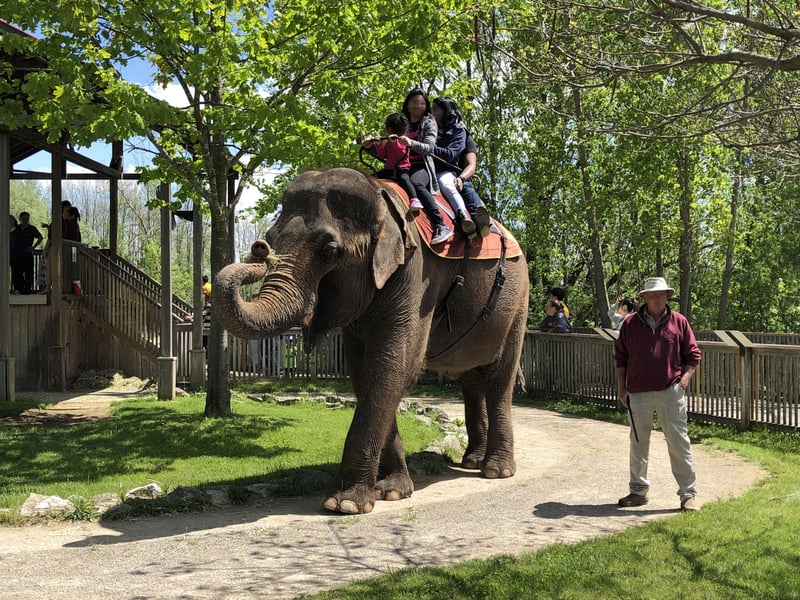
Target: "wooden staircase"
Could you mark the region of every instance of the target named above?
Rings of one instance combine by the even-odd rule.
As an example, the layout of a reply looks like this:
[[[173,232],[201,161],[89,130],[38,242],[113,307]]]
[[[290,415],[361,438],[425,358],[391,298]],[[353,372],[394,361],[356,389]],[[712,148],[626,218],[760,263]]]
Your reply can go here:
[[[95,324],[124,343],[127,349],[138,353],[154,365],[161,352],[161,317],[162,313],[161,294],[161,284],[121,257],[111,255],[109,251],[69,242],[64,242],[64,275],[65,285],[70,288],[73,280],[80,280],[80,295],[67,293],[66,298],[73,308],[79,308]],[[192,305],[173,294],[170,309],[174,325],[189,321],[194,311]]]

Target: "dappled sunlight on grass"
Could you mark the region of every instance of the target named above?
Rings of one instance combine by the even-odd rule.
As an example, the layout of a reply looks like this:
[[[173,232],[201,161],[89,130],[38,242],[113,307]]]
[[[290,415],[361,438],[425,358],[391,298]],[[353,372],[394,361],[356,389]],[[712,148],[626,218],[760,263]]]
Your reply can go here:
[[[111,417],[91,422],[25,424],[24,419],[13,425],[0,423],[0,447],[4,448],[0,462],[0,507],[18,508],[29,493],[89,496],[105,492],[118,493],[156,480],[166,491],[178,486],[241,485],[268,480],[299,468],[313,468],[336,474],[353,409],[328,410],[322,403],[302,402],[289,406],[249,401],[237,394],[232,402],[233,416],[226,418],[207,418],[203,416],[204,399],[200,394],[170,402],[159,401],[149,397],[113,403]],[[438,434],[429,426],[409,417],[401,417],[399,425],[409,452],[418,451]]]

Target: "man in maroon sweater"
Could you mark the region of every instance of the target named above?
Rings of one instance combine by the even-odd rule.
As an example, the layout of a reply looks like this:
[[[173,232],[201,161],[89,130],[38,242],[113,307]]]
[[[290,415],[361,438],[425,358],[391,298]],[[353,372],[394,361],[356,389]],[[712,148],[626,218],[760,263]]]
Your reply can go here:
[[[614,351],[619,399],[628,410],[631,421],[630,450],[630,494],[618,500],[621,507],[642,506],[648,502],[649,481],[647,477],[650,438],[653,422],[653,412],[657,414],[666,439],[673,473],[679,487],[680,505],[682,510],[699,510],[700,505],[696,499],[695,473],[687,427],[685,392],[700,360],[701,353],[690,325],[685,317],[669,308],[666,301],[675,293],[662,277],[647,278],[640,295],[644,304],[637,312],[622,323]]]

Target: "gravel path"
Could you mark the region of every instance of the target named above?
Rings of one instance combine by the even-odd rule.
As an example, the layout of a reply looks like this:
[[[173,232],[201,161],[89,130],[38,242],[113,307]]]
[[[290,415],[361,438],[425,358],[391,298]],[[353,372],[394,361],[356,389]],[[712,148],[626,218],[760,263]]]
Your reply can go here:
[[[0,529],[0,599],[34,599],[62,597],[101,598],[252,598],[289,599],[401,569],[430,565],[447,565],[475,558],[532,551],[549,544],[576,542],[677,514],[678,500],[662,435],[653,435],[651,453],[651,502],[643,508],[617,509],[616,500],[627,493],[628,429],[623,426],[573,417],[531,407],[514,407],[517,476],[504,480],[489,480],[459,469],[426,481],[416,477],[413,497],[399,502],[379,502],[371,515],[339,516],[321,511],[319,498],[268,500],[263,505],[214,510],[208,513],[144,519],[120,523],[65,524]],[[733,454],[694,445],[700,500],[708,502],[740,495],[767,473]],[[447,401],[434,403],[454,418],[463,418],[463,405]]]

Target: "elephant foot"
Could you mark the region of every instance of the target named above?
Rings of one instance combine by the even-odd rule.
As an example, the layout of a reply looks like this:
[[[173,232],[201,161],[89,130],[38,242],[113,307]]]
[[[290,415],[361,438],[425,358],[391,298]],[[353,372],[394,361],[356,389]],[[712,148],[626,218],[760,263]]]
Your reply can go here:
[[[379,500],[394,501],[410,497],[414,489],[413,483],[410,476],[406,473],[392,475],[376,482],[375,487],[375,499]]]
[[[324,509],[345,514],[366,514],[373,510],[376,497],[376,490],[370,487],[363,485],[355,485],[348,489],[335,492],[325,499],[322,505]]]
[[[476,452],[469,452],[464,454],[461,463],[461,467],[465,469],[480,470],[484,461],[484,454]]]
[[[507,459],[495,458],[491,458],[486,460],[481,469],[483,476],[490,479],[507,478],[512,477],[516,471],[516,465],[513,458]]]

